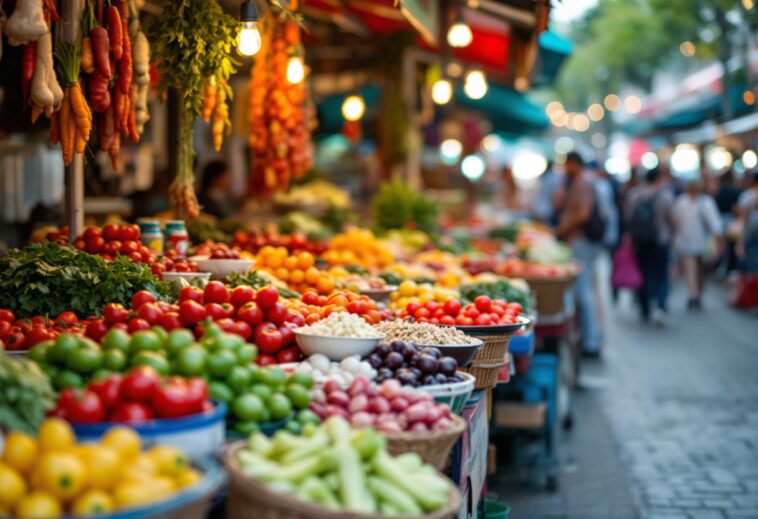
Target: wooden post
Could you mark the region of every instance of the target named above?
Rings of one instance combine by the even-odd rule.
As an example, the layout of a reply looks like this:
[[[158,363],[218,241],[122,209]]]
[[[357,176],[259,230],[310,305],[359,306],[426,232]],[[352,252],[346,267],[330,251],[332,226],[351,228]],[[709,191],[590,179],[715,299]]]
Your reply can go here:
[[[70,229],[70,238],[72,242],[84,229],[84,184],[83,155],[75,153],[71,164],[65,168],[65,210],[66,220]],[[84,0],[69,0],[62,3],[61,19],[57,25],[56,42],[71,41],[78,41],[80,37],[80,30],[81,18],[84,7]]]

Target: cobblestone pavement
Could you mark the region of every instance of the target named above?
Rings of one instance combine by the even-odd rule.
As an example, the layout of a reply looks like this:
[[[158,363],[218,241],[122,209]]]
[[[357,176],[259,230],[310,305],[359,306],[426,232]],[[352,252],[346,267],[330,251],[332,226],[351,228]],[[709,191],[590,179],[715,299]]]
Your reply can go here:
[[[582,379],[585,390],[576,394],[575,430],[562,440],[559,456],[561,462],[560,487],[556,494],[493,485],[494,490],[513,505],[512,518],[592,518],[610,517],[664,519],[758,518],[758,315],[740,313],[726,307],[722,290],[713,286],[705,302],[705,312],[685,313],[683,293],[674,293],[668,325],[662,329],[640,325],[629,299],[623,297],[617,309],[607,308],[607,345],[603,360],[584,363]]]

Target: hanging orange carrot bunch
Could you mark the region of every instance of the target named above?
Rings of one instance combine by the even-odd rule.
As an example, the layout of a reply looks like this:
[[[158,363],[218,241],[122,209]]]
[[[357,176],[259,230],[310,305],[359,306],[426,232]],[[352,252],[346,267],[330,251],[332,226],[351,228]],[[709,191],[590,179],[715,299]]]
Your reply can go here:
[[[79,82],[80,58],[80,45],[70,42],[62,42],[56,50],[56,56],[59,76],[64,90],[63,100],[58,117],[52,121],[53,128],[51,132],[54,140],[59,140],[61,144],[64,164],[67,166],[71,164],[75,153],[83,153],[90,136],[92,125],[92,114],[81,89]]]

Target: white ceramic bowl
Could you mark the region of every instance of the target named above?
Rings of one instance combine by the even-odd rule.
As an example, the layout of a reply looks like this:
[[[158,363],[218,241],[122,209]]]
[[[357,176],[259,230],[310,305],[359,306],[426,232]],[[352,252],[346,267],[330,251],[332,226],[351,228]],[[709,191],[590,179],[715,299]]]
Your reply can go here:
[[[347,357],[354,355],[358,355],[362,358],[370,354],[384,337],[384,335],[377,338],[353,338],[337,337],[313,335],[301,332],[296,329],[294,331],[298,345],[303,352],[308,356],[319,353],[324,355],[333,361],[340,361]]]
[[[211,274],[210,272],[162,272],[162,279],[165,281],[172,281],[176,279],[183,279],[189,282],[195,279],[201,279],[206,281],[210,278]]]
[[[448,384],[444,384],[421,386],[411,389],[428,393],[434,397],[436,402],[448,404],[452,411],[456,414],[460,415],[466,403],[472,394],[476,377],[468,373],[458,371],[458,374],[463,376],[464,380],[461,382],[457,382]]]
[[[360,293],[362,295],[366,295],[374,301],[378,303],[386,303],[389,299],[391,294],[399,288],[391,285],[384,288],[378,289],[371,289],[361,290]]]
[[[222,278],[234,273],[244,273],[250,270],[254,264],[254,260],[242,259],[194,259],[195,262],[201,271],[210,273],[215,278]]]

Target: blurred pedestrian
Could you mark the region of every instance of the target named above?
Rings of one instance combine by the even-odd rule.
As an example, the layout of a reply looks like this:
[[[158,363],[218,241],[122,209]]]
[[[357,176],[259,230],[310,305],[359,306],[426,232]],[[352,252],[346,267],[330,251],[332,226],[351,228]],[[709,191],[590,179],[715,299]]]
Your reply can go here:
[[[750,176],[751,180],[751,185],[740,197],[737,205],[739,214],[742,224],[742,230],[740,238],[737,244],[737,252],[743,261],[743,271],[747,274],[753,275],[758,274],[758,171],[753,171]]]
[[[198,194],[198,199],[203,211],[218,218],[226,218],[235,212],[236,205],[234,200],[229,192],[229,188],[231,184],[231,177],[226,164],[222,161],[212,161],[206,165],[201,176],[200,182],[201,182]]]
[[[638,266],[642,274],[643,282],[637,293],[642,321],[648,321],[651,316],[651,300],[655,305],[652,314],[653,321],[660,326],[665,324],[667,312],[667,300],[669,289],[670,246],[673,236],[674,221],[672,208],[674,198],[659,168],[655,167],[646,172],[645,183],[629,191],[624,209],[626,226],[634,248]]]
[[[549,161],[546,169],[539,178],[537,191],[532,208],[532,214],[535,219],[546,225],[553,227],[557,224],[557,214],[555,206],[555,197],[556,193],[560,188],[562,180],[561,176],[554,170],[552,161]]]
[[[585,171],[582,156],[575,152],[569,152],[565,162],[565,185],[559,198],[562,200],[560,221],[556,229],[557,236],[569,244],[575,257],[581,264],[581,270],[576,280],[575,287],[580,315],[580,329],[582,352],[587,356],[599,356],[602,344],[602,334],[599,323],[595,295],[593,287],[595,264],[597,258],[603,250],[602,239],[605,231],[598,222],[600,215],[599,204],[592,183],[592,179]]]
[[[709,257],[718,257],[718,252],[723,249],[722,240],[723,233],[718,209],[714,200],[710,195],[703,193],[703,185],[700,179],[688,181],[685,187],[685,191],[676,199],[674,206],[675,238],[674,243],[677,252],[680,256],[688,291],[688,309],[695,310],[702,309],[702,294],[704,287],[706,265]]]
[[[736,268],[736,261],[735,246],[739,238],[738,233],[732,232],[735,228],[734,223],[738,221],[736,217],[738,209],[737,204],[741,193],[741,189],[736,184],[733,172],[731,168],[722,174],[719,180],[719,186],[715,197],[715,201],[719,210],[722,222],[722,228],[725,234],[725,251],[719,260],[718,277],[725,277]]]
[[[602,216],[605,223],[605,231],[602,240],[603,245],[611,252],[617,247],[619,239],[619,214],[617,204],[617,196],[615,188],[608,175],[600,166],[596,161],[592,161],[589,165],[593,187]]]
[[[526,206],[523,199],[523,195],[516,183],[511,166],[505,165],[502,170],[502,188],[500,194],[500,205],[505,209],[512,212],[518,212],[524,209]]]

